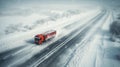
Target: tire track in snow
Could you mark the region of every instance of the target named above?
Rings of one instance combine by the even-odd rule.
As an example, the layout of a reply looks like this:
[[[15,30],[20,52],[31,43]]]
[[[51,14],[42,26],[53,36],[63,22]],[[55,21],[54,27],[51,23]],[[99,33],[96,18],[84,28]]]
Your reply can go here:
[[[26,48],[26,50],[27,50],[27,49]]]
[[[68,42],[72,39],[78,34],[86,28],[87,27],[83,27],[80,32],[78,32],[72,36],[71,36],[69,40],[69,38],[63,42],[58,46],[47,54],[40,59],[36,62],[35,61],[35,65],[34,63],[31,67],[36,67],[48,58],[57,51],[62,47]],[[85,26],[89,26],[89,24],[88,24]],[[91,24],[91,23],[90,22],[90,24]]]

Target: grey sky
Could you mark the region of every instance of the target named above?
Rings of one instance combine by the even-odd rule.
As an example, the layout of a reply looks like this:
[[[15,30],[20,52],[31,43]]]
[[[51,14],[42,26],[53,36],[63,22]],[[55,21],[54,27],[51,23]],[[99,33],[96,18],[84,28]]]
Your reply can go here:
[[[29,4],[32,5],[40,4],[38,5],[45,4],[47,5],[48,4],[66,4],[64,5],[71,4],[79,4],[83,2],[85,2],[89,4],[93,2],[104,3],[110,3],[115,2],[120,3],[120,0],[0,0],[0,9],[7,7],[8,8],[11,6],[16,6],[20,5],[18,6],[27,5]]]

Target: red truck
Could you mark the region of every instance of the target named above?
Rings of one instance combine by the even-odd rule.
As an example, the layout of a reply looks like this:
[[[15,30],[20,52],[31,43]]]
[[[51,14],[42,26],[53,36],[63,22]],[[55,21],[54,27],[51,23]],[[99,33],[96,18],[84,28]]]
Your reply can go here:
[[[39,34],[37,34],[34,38],[35,45],[36,44],[41,44],[46,41],[55,37],[56,35],[56,30],[51,30],[46,32],[45,33]]]

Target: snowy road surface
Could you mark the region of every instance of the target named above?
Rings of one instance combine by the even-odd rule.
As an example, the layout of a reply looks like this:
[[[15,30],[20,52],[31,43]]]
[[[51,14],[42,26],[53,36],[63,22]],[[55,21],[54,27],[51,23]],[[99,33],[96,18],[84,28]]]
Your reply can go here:
[[[95,38],[96,32],[99,32],[100,34],[101,29],[104,25],[106,23],[111,23],[108,21],[112,21],[112,13],[110,10],[100,9],[96,9],[88,12],[83,13],[79,13],[71,15],[66,15],[68,16],[70,16],[66,18],[64,15],[56,17],[52,18],[52,22],[50,17],[46,19],[41,21],[45,22],[48,21],[51,23],[46,23],[42,25],[39,25],[35,24],[31,25],[32,29],[26,32],[21,33],[17,35],[15,33],[7,35],[8,38],[5,38],[6,36],[1,37],[0,42],[1,47],[0,48],[0,67],[100,67],[98,66],[103,67],[105,66],[100,66],[104,64],[105,63],[101,63],[102,61],[100,60],[95,60],[101,58],[97,58],[99,53],[97,53],[97,51],[99,52],[101,51],[96,48],[100,47],[95,44],[97,43],[91,43],[91,40]],[[57,36],[53,39],[44,43],[41,45],[35,45],[34,42],[33,38],[36,33],[40,33],[50,29],[54,29],[57,30]],[[62,22],[60,23],[53,23],[55,22]],[[98,62],[100,63],[102,64],[98,65]],[[49,25],[45,27],[44,27],[45,25]],[[96,41],[99,39],[95,39]],[[90,54],[93,53],[92,55]],[[42,31],[39,31],[40,30]]]

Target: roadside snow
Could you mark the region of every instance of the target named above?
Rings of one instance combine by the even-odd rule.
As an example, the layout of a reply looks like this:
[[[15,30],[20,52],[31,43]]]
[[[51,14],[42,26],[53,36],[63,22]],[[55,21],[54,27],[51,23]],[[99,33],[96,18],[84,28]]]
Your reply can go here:
[[[31,30],[38,26],[38,25],[42,25],[46,23],[48,26],[48,23],[51,24],[57,23],[55,21],[59,19],[64,19],[62,20],[67,19],[75,15],[77,15],[81,13],[83,13],[79,10],[69,10],[71,9],[64,11],[50,10],[48,12],[50,14],[38,13],[34,13],[34,12],[28,15],[18,15],[20,14],[16,15],[15,13],[15,16],[13,11],[12,15],[8,15],[11,14],[11,13],[8,12],[9,13],[7,14],[8,13],[4,13],[6,12],[8,11],[6,11],[3,13],[1,11],[1,14],[3,14],[1,17],[0,15],[0,22],[2,22],[2,24],[0,26],[1,30],[0,31],[0,35],[1,33],[0,37],[3,37],[5,34],[5,36],[12,33],[19,32],[25,32],[29,30]],[[55,23],[50,23],[53,21]],[[7,15],[4,16],[4,15],[5,14]],[[47,10],[45,11],[47,12]]]
[[[71,60],[71,61],[68,66],[69,67],[74,67],[72,66],[77,67],[120,67],[120,44],[115,42],[110,41],[110,37],[109,28],[110,23],[113,21],[113,16],[111,12],[110,13],[107,19],[103,25],[100,31],[97,33],[95,35],[92,39],[93,40],[90,40],[87,44],[87,46],[83,51],[80,49],[79,48],[77,52],[76,50],[75,57],[72,57],[76,59]]]
[[[77,54],[74,56],[76,56],[76,60],[71,60],[73,61],[68,67],[74,66],[75,67],[120,67],[120,43],[114,42],[113,43],[110,39],[109,26],[110,24],[113,20],[112,12],[106,21],[106,23],[104,23],[102,27],[100,32],[99,32],[93,37],[91,41],[88,42],[88,47],[86,47],[85,51],[84,49],[84,54],[82,58],[81,59],[81,55],[78,50]]]
[[[55,20],[57,21],[50,21],[44,24],[36,26],[37,27],[26,32],[20,32],[19,29],[17,29],[18,26],[19,28],[20,27],[21,30],[22,26],[21,28],[22,24],[17,24],[19,25],[16,27],[16,26],[13,25],[13,32],[15,28],[18,32],[7,35],[1,37],[0,42],[1,47],[0,48],[0,53],[8,50],[22,46],[29,46],[29,44],[33,44],[33,37],[37,34],[44,32],[51,29],[54,29],[58,31],[57,36],[55,39],[55,41],[61,37],[62,37],[67,34],[71,31],[75,29],[73,28],[70,29],[70,27],[68,31],[68,29],[64,29],[64,26],[69,25],[73,23],[75,23],[75,21],[79,21],[82,20],[80,21],[84,20],[84,18],[88,17],[94,14],[95,13],[96,13],[95,15],[99,14],[100,10],[99,12],[99,9],[95,10],[92,10],[88,12],[84,12],[70,17],[68,18],[64,17],[66,18]],[[40,47],[41,51],[43,47],[44,48],[48,46],[49,45],[43,45]],[[85,23],[80,22],[82,23],[78,25],[77,23],[78,26],[85,24]],[[88,19],[90,19],[89,17]]]

